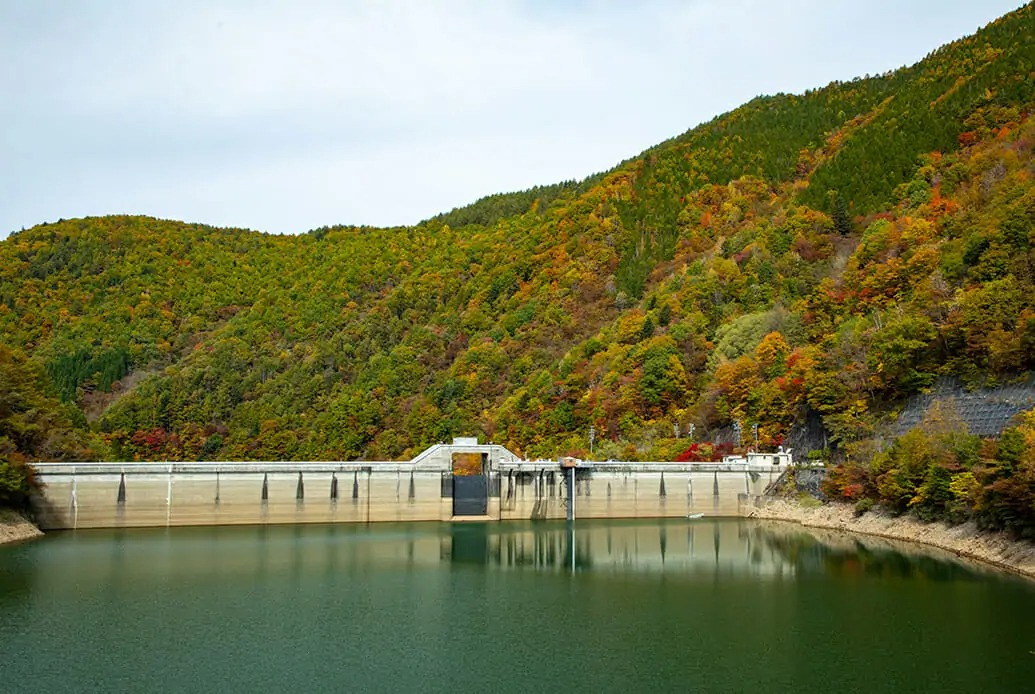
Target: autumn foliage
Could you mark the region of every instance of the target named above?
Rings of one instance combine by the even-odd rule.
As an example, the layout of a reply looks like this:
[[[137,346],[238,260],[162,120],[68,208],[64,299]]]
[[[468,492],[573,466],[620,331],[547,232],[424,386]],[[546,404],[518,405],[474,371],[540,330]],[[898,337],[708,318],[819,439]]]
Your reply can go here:
[[[1031,410],[1020,415],[1017,426],[1006,429],[998,439],[984,441],[968,433],[963,422],[935,408],[930,412],[924,422],[866,461],[844,463],[830,471],[823,483],[823,492],[835,499],[860,503],[875,502],[896,513],[912,512],[924,520],[943,520],[955,523],[973,519],[984,528],[1010,531],[1022,537],[1035,538],[1035,411]]]
[[[669,460],[714,459],[719,442],[769,449],[811,441],[803,432],[814,430],[835,457],[847,459],[884,431],[903,401],[947,376],[974,388],[1021,378],[1035,367],[1035,188],[1032,181],[1033,7],[1028,5],[909,68],[790,95],[763,96],[589,178],[490,197],[408,228],[325,227],[295,237],[128,216],[64,220],[15,233],[0,243],[0,338],[42,401],[23,400],[0,417],[16,435],[0,432],[0,459],[247,460],[403,459],[455,435],[478,435],[529,456]],[[972,490],[965,472],[973,473],[991,518],[1006,518],[1025,488],[1024,475],[992,477],[940,449],[914,470],[901,461],[927,450],[909,438],[875,460],[887,468],[876,476],[848,467],[831,475],[836,497],[873,498],[936,514],[949,507],[944,484]]]

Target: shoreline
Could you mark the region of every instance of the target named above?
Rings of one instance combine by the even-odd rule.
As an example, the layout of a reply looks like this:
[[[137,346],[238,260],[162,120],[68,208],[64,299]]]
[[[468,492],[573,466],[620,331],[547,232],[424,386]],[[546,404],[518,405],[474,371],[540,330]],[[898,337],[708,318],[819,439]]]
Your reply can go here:
[[[20,513],[10,509],[0,509],[0,545],[26,541],[41,537],[45,534],[33,523]]]
[[[748,518],[794,522],[804,527],[848,532],[937,547],[958,556],[973,560],[1035,580],[1035,543],[1013,539],[1004,533],[991,533],[979,530],[973,521],[951,527],[941,522],[924,523],[910,516],[892,516],[873,509],[858,518],[850,504],[830,503],[811,508],[787,500],[773,499],[745,514]]]

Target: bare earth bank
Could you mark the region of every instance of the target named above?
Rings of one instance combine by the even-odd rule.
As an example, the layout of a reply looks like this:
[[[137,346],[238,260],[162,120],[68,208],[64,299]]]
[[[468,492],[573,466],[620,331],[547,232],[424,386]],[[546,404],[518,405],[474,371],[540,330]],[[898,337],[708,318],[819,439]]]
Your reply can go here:
[[[955,554],[997,566],[1035,579],[1035,543],[1015,540],[1002,533],[991,533],[979,531],[973,521],[952,527],[942,523],[923,523],[909,516],[892,516],[874,509],[857,518],[850,504],[828,503],[818,507],[807,507],[788,500],[774,499],[747,514],[753,518],[792,521],[810,528],[822,528],[871,535],[896,540],[921,543],[941,548]]]
[[[0,544],[28,540],[44,535],[35,525],[20,514],[10,509],[0,509]]]

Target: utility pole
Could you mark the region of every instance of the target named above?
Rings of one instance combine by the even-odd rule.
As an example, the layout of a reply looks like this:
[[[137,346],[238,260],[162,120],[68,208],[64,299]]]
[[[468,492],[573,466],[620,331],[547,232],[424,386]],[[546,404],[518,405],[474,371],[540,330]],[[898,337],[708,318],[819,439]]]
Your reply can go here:
[[[754,423],[752,426],[755,450],[757,451],[758,447],[758,430],[759,426],[758,423]]]
[[[592,424],[589,428],[588,436],[590,445],[590,452],[592,456],[594,448],[594,444],[596,432],[595,428]]]

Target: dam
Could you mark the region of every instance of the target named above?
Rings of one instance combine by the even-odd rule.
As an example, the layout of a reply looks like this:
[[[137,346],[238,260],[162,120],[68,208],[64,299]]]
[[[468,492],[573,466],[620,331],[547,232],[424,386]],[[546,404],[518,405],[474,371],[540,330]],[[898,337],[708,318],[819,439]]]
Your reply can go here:
[[[790,453],[750,454],[713,463],[692,463],[549,460],[523,460],[502,446],[459,437],[449,444],[433,445],[409,462],[208,462],[42,463],[34,466],[44,487],[35,503],[36,519],[43,529],[167,526],[396,522],[400,521],[533,520],[576,518],[633,518],[740,515],[791,464]]]

